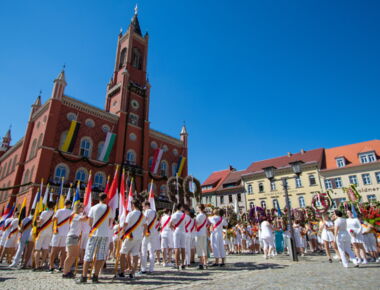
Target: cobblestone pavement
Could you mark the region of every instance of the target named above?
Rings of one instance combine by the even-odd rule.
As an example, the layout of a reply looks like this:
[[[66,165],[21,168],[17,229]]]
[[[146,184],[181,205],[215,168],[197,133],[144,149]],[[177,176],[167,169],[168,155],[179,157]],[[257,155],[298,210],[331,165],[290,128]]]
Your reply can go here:
[[[8,270],[4,264],[0,266],[0,289],[7,289],[109,289],[115,289],[127,286],[133,286],[133,289],[182,289],[187,288],[202,289],[282,289],[380,289],[380,264],[373,263],[354,268],[350,265],[348,269],[343,268],[341,264],[335,261],[331,265],[324,256],[303,256],[298,263],[290,262],[288,256],[279,256],[266,260],[260,255],[243,255],[237,256],[228,256],[226,268],[210,268],[201,272],[195,268],[190,268],[185,271],[178,271],[173,269],[157,266],[154,274],[141,276],[132,281],[128,280],[112,280],[113,274],[111,270],[100,276],[101,283],[95,284],[89,282],[85,285],[76,285],[73,280],[62,279],[59,273],[51,274],[47,272],[33,272],[29,270]]]

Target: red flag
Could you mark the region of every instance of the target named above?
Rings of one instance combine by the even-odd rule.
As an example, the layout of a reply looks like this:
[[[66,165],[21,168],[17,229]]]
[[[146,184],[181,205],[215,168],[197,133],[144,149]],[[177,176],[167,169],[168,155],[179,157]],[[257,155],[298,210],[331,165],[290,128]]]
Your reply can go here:
[[[88,215],[89,212],[92,204],[92,200],[91,193],[93,181],[92,179],[92,175],[91,171],[90,171],[87,185],[85,190],[84,203],[84,214],[87,215]]]
[[[110,184],[109,185],[110,177],[109,175],[107,178],[106,188],[105,186],[104,194],[105,193],[108,195],[109,188]]]
[[[125,188],[125,171],[123,167],[123,169],[121,179],[120,189],[119,208],[119,224],[122,225],[124,224],[126,216],[126,212],[125,211],[126,207]]]
[[[116,210],[118,201],[117,191],[118,187],[118,177],[119,167],[117,164],[115,171],[113,180],[108,192],[107,191],[108,203],[112,210]]]
[[[150,203],[150,207],[151,209],[156,211],[155,200],[154,195],[153,184],[153,180],[152,178],[150,189],[149,195],[148,199]]]
[[[132,210],[132,206],[131,206],[133,198],[133,177],[131,180],[129,193],[127,203],[127,212],[131,212]]]

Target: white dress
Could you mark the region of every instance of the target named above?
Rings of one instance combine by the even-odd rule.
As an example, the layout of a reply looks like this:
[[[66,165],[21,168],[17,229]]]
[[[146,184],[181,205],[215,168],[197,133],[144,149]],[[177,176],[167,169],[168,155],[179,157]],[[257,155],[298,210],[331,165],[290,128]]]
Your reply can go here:
[[[328,220],[329,221],[325,221],[323,231],[322,229],[321,238],[324,241],[331,242],[335,241],[334,235],[332,231],[326,229],[326,227],[330,227],[328,228],[334,227],[334,223],[333,222]]]
[[[346,219],[347,227],[347,231],[349,232],[351,239],[351,243],[364,243],[364,240],[362,232],[363,229],[359,220],[360,219],[354,218],[348,218]]]

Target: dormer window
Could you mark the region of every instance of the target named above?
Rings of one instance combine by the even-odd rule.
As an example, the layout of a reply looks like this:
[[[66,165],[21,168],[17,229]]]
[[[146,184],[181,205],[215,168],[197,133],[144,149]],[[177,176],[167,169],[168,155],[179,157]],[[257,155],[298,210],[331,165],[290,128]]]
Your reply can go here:
[[[338,157],[340,158],[336,158],[336,163],[338,168],[340,168],[346,166],[346,162],[344,157]]]
[[[359,156],[360,161],[362,164],[374,162],[376,161],[376,156],[374,152],[368,152],[366,153],[360,153]]]

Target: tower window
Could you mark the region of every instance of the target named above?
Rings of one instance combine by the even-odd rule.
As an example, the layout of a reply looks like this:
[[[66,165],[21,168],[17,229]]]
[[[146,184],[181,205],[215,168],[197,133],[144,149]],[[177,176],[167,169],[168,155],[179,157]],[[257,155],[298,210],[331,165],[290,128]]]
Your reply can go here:
[[[140,70],[141,70],[142,66],[142,54],[140,49],[135,47],[132,52],[132,66]]]
[[[136,155],[134,151],[133,150],[129,150],[127,153],[126,159],[127,163],[131,165],[135,165],[136,163]]]
[[[119,69],[123,67],[126,62],[126,56],[127,48],[126,48],[122,49],[122,50],[120,54],[119,65]]]

